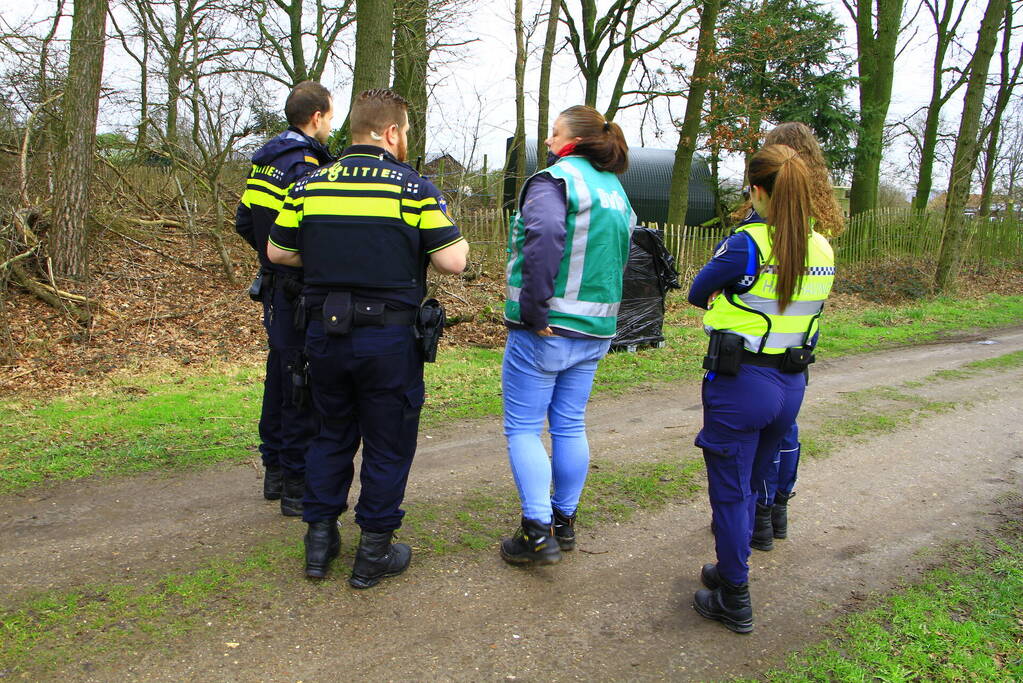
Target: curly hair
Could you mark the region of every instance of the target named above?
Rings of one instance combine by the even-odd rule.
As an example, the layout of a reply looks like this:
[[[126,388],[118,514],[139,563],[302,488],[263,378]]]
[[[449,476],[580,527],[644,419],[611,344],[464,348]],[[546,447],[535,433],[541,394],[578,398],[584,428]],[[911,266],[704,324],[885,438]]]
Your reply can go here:
[[[764,141],[765,145],[784,145],[795,150],[806,164],[810,174],[812,213],[815,218],[814,229],[829,239],[839,236],[845,229],[845,219],[841,208],[835,198],[830,174],[819,145],[811,129],[801,122],[784,122],[768,132]],[[748,201],[731,215],[740,219],[746,215],[753,205]]]

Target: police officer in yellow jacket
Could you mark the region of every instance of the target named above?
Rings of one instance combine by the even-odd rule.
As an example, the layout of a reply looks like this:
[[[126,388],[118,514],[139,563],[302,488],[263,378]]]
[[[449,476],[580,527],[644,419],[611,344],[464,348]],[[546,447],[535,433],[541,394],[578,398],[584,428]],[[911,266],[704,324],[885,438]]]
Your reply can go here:
[[[314,430],[315,418],[310,407],[294,400],[291,375],[299,370],[305,331],[296,331],[293,324],[294,305],[302,286],[302,268],[271,263],[266,256],[267,239],[289,188],[300,177],[331,160],[325,144],[330,133],[333,111],[330,93],[319,83],[307,81],[296,85],[285,102],[285,114],[290,127],[263,145],[253,156],[252,168],[236,214],[236,231],[256,250],[260,263],[260,274],[250,291],[252,298],[262,302],[269,347],[261,415],[259,423],[260,449],[265,470],[263,496],[270,501],[280,499],[281,513],[287,516],[300,516],[304,490],[305,452]]]
[[[704,425],[695,442],[704,452],[718,562],[703,566],[700,579],[706,588],[695,592],[693,606],[700,615],[721,622],[732,631],[746,633],[753,631],[753,615],[748,583],[748,564],[757,497],[754,482],[763,481],[779,449],[779,444],[796,420],[806,387],[805,371],[813,359],[813,344],[819,330],[819,318],[834,281],[834,256],[825,238],[812,230],[809,170],[793,149],[782,145],[768,145],[751,157],[749,172],[754,209],[768,222],[746,224],[729,237],[695,279],[689,297],[693,304],[709,308],[703,323],[710,336],[703,387]]]
[[[349,584],[365,589],[408,568],[412,550],[405,544],[390,542],[404,515],[400,507],[415,450],[420,411],[424,401],[423,355],[414,323],[425,292],[427,266],[431,263],[440,272],[459,273],[465,268],[468,246],[447,214],[439,191],[407,164],[407,102],[391,90],[365,90],[354,99],[350,115],[353,144],[333,163],[300,180],[291,190],[269,238],[268,255],[272,262],[305,267],[303,297],[308,315],[306,345],[312,401],[319,418],[319,430],[308,451],[303,518],[309,525],[305,538],[306,576],[322,579],[341,545],[336,518],[345,510],[354,472],[353,457],[362,444],[361,489],[354,516],[362,532]]]

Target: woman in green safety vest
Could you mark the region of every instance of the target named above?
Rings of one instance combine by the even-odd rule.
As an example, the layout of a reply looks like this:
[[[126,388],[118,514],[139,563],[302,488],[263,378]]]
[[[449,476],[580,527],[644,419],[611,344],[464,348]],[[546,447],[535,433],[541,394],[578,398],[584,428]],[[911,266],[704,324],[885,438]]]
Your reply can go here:
[[[511,467],[522,503],[522,522],[514,537],[502,540],[500,555],[512,564],[552,564],[561,560],[561,551],[575,548],[575,512],[590,463],[584,416],[598,362],[607,352],[616,330],[624,270],[635,216],[618,176],[628,168],[628,148],[620,127],[589,106],[574,106],[560,113],[546,142],[554,163],[526,180],[510,226],[505,323],[510,328],[502,367],[505,430]],[[548,420],[553,452],[549,457],[540,436]]]
[[[700,577],[706,588],[694,594],[694,607],[701,616],[720,621],[734,632],[747,633],[754,629],[748,582],[748,562],[757,495],[755,483],[763,480],[779,449],[779,443],[794,423],[806,388],[805,370],[813,360],[812,347],[819,330],[819,317],[834,282],[834,256],[826,238],[812,230],[811,176],[808,167],[791,147],[770,144],[752,156],[749,171],[752,206],[766,222],[744,224],[724,242],[695,279],[688,296],[691,303],[708,309],[703,322],[710,337],[703,386],[704,425],[695,442],[704,452],[718,563],[704,565]]]

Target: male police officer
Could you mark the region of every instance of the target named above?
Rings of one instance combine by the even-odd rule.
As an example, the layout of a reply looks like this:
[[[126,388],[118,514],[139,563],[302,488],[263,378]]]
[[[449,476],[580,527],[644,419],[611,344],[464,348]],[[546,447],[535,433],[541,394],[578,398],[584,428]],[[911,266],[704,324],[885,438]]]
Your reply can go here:
[[[353,458],[362,441],[361,489],[354,517],[362,532],[349,584],[364,589],[407,569],[412,554],[407,544],[391,543],[393,531],[400,526],[404,512],[400,509],[416,444],[419,416],[424,399],[423,356],[414,324],[424,294],[428,262],[441,272],[459,273],[465,268],[468,246],[446,213],[440,191],[407,164],[407,101],[392,91],[379,89],[360,92],[349,113],[353,143],[336,162],[304,178],[294,185],[272,230],[267,251],[271,262],[305,268],[303,296],[309,315],[306,344],[313,405],[320,419],[320,429],[309,446],[303,518],[309,526],[305,539],[307,577],[322,578],[339,550],[338,515],[347,509],[347,497],[354,473]]]
[[[269,500],[281,499],[281,513],[287,516],[301,516],[301,503],[304,491],[305,451],[315,429],[315,417],[310,407],[293,401],[292,372],[300,369],[304,332],[294,329],[294,303],[301,289],[302,269],[271,263],[266,256],[267,238],[290,186],[303,175],[332,160],[324,144],[330,134],[333,112],[330,92],[320,84],[307,80],[297,85],[286,100],[285,115],[290,125],[287,130],[264,144],[253,156],[253,166],[237,212],[236,230],[258,253],[261,266],[260,275],[250,294],[263,302],[263,322],[268,334],[269,343],[261,418],[259,424],[262,457],[265,468],[264,497]]]

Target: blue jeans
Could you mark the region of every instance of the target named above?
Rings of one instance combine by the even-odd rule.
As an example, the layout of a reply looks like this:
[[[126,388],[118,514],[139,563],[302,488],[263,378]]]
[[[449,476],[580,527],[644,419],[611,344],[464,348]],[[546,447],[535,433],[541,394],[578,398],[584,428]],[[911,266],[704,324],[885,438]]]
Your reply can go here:
[[[589,447],[585,432],[585,412],[598,362],[607,352],[611,341],[607,339],[579,339],[563,337],[545,337],[527,330],[509,330],[502,368],[502,384],[504,404],[504,429],[508,444],[510,464],[522,504],[522,516],[548,525],[552,520],[552,505],[567,516],[575,513],[589,466]],[[545,420],[549,423],[553,453],[549,458],[541,438]],[[555,493],[551,497],[552,479]]]

